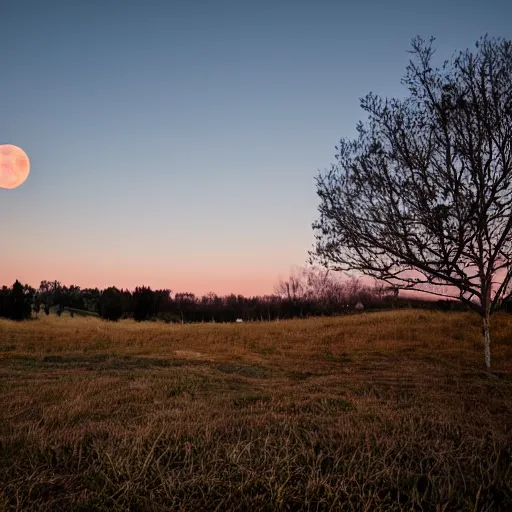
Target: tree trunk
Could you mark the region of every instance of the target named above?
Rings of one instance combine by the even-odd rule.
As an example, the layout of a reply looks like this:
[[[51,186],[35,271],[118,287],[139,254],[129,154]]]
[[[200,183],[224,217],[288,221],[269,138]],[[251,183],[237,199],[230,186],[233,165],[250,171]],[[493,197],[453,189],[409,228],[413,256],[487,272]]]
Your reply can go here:
[[[483,321],[482,332],[484,347],[485,362],[486,368],[489,372],[491,369],[491,357],[490,346],[489,323],[489,313],[487,310],[482,319]]]

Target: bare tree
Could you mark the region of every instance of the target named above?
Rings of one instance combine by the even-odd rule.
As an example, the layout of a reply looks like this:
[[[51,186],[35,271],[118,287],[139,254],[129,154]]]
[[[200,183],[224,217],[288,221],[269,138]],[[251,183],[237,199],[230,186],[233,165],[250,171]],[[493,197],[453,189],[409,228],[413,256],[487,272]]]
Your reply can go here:
[[[320,198],[319,219],[315,222],[316,250],[312,253],[324,266],[338,270],[350,270],[369,275],[403,289],[420,289],[434,295],[457,298],[479,313],[482,319],[485,362],[487,369],[491,367],[489,319],[501,302],[509,297],[512,274],[512,42],[484,37],[477,42],[474,50],[460,51],[438,68],[434,67],[433,38],[428,42],[416,37],[412,42],[411,59],[402,82],[410,90],[406,99],[383,99],[371,93],[361,100],[361,106],[368,115],[368,122],[358,124],[358,137],[352,141],[344,139],[337,148],[337,163],[317,177],[317,192]]]
[[[386,293],[382,285],[372,287],[364,284],[360,279],[340,272],[333,272],[329,269],[316,266],[309,266],[305,267],[297,267],[293,269],[288,279],[280,279],[274,288],[276,294],[289,300],[308,300],[320,303],[335,303],[342,307],[352,306],[361,301],[374,301],[383,297]]]
[[[293,270],[288,279],[284,280],[282,279],[275,285],[274,290],[277,295],[285,297],[290,300],[292,300],[303,298],[307,292],[307,283],[304,277],[303,269],[297,268]]]

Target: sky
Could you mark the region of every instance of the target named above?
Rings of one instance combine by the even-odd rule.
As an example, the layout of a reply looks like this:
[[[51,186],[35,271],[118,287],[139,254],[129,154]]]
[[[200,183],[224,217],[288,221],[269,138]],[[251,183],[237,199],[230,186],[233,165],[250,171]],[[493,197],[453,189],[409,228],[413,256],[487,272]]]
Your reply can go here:
[[[0,284],[10,285],[17,279],[36,287],[43,278],[86,287],[133,287],[143,285],[183,292],[254,295],[272,293],[275,282],[306,261],[313,242],[312,224],[318,211],[314,176],[334,162],[335,146],[341,137],[354,137],[356,123],[363,117],[358,100],[371,91],[387,96],[404,96],[404,87],[399,83],[408,61],[410,40],[415,36],[435,37],[438,54],[447,59],[455,50],[469,47],[483,34],[512,38],[512,3],[506,0],[460,1],[339,1],[225,0],[209,1],[103,0],[0,0],[0,143],[21,146],[31,160],[31,174],[18,189],[0,191]]]

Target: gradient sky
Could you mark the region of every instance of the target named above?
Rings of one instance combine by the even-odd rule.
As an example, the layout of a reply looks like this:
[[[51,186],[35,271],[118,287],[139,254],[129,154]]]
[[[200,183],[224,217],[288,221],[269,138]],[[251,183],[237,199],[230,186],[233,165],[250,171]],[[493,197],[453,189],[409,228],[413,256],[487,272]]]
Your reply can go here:
[[[287,275],[291,266],[304,264],[313,240],[311,225],[316,216],[315,175],[334,161],[334,147],[342,136],[354,136],[356,123],[361,117],[359,98],[371,90],[384,95],[403,95],[400,79],[407,63],[410,38],[436,36],[439,55],[449,57],[454,50],[470,46],[483,34],[512,38],[512,2],[501,0],[474,2],[436,1],[259,1],[0,0],[0,142],[21,146],[31,158],[31,175],[18,190],[0,190],[0,284],[11,284],[16,278],[37,287],[41,279],[57,279],[68,285],[129,287],[145,284],[179,291],[256,294],[271,293],[279,275]]]

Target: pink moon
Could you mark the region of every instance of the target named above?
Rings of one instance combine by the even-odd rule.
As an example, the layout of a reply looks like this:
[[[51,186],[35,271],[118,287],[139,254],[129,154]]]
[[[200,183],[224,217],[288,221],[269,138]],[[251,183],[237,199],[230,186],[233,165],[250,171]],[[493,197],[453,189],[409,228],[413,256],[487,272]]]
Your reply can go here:
[[[0,145],[0,188],[11,189],[17,188],[19,186],[27,179],[30,171],[30,162],[26,153],[20,148],[14,145],[8,144],[4,145]]]

